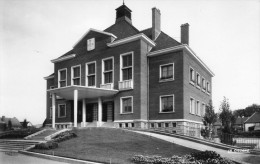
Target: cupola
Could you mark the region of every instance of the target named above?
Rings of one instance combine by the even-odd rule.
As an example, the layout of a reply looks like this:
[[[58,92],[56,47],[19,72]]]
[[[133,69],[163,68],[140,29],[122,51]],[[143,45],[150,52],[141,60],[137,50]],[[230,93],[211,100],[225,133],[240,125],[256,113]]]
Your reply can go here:
[[[124,20],[132,24],[131,17],[131,12],[132,12],[123,2],[123,5],[122,5],[116,9],[116,23],[121,21]]]

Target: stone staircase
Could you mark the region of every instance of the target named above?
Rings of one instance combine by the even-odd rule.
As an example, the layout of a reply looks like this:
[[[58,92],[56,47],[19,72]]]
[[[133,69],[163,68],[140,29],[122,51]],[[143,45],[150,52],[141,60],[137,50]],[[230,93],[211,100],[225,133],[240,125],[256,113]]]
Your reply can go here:
[[[35,141],[21,140],[13,140],[1,139],[0,142],[0,152],[18,152],[20,150],[26,150],[31,147],[32,147],[36,144],[40,142],[39,141]]]
[[[51,129],[47,129],[41,133],[36,135],[26,139],[28,140],[41,141],[45,141],[45,137],[46,137],[53,134],[57,132],[58,130]]]

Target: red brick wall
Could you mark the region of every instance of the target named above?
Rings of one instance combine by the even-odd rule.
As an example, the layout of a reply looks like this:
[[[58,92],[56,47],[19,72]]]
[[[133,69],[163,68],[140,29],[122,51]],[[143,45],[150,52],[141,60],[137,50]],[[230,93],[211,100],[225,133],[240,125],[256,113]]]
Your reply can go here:
[[[194,86],[190,84],[190,73],[189,75],[190,66],[195,70],[195,76],[197,72],[207,80],[210,82],[212,88],[211,77],[211,76],[199,62],[193,57],[188,53],[190,52],[185,51],[184,55],[184,78],[184,118],[187,119],[197,121],[202,121],[202,116],[200,116],[194,115],[189,113],[190,109],[190,97],[192,97],[196,100],[198,100],[201,102],[199,103],[203,102],[206,104],[208,104],[209,100],[211,100],[211,94],[209,95],[203,92],[202,91],[202,90],[197,88],[196,85]]]
[[[149,119],[151,120],[178,119],[182,119],[183,117],[183,59],[183,55],[182,51],[178,51],[176,52],[172,52],[170,53],[149,58]],[[173,113],[159,113],[160,111],[160,101],[159,103],[160,96],[165,95],[172,95],[170,94],[174,94],[175,100],[175,112]],[[159,82],[160,66],[160,65],[167,64],[170,63],[174,63],[174,79],[173,81],[163,82]]]

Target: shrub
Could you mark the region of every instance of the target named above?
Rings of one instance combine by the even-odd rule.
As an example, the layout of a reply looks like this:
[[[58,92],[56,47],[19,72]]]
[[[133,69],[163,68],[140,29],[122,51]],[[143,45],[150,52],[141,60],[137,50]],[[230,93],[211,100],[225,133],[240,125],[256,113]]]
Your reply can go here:
[[[151,156],[135,155],[133,158],[132,156],[132,161],[137,164],[182,164],[186,163],[193,164],[191,163],[198,164],[233,164],[233,162],[227,159],[221,157],[220,155],[213,151],[206,151],[202,152],[198,152],[189,154],[191,155],[177,156],[173,156],[170,158],[164,158],[160,156]]]
[[[52,139],[54,142],[60,142],[73,138],[78,136],[74,133],[70,131],[65,131],[67,132],[63,132],[59,134]]]
[[[57,142],[49,141],[49,142],[37,144],[35,147],[37,149],[54,149],[58,147],[58,143]]]

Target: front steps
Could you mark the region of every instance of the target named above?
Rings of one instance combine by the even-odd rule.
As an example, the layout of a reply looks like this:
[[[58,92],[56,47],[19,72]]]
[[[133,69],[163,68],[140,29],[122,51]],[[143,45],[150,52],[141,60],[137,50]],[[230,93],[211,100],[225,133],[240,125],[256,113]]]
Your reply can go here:
[[[39,141],[35,141],[21,140],[11,140],[1,139],[0,142],[0,152],[17,152],[21,150],[26,150],[31,147],[35,146],[35,145],[40,142]]]
[[[55,133],[59,130],[50,129],[46,129],[46,130],[39,134],[31,137],[27,139],[29,140],[44,141],[45,141],[45,137],[50,136],[50,135]]]

